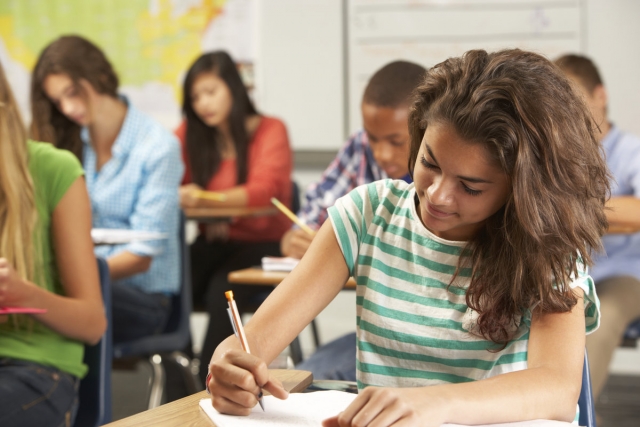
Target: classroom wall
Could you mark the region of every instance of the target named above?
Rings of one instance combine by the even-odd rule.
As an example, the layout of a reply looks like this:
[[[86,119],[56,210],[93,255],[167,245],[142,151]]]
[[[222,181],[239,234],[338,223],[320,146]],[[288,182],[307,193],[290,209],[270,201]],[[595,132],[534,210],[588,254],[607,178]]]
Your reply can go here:
[[[298,151],[337,150],[343,143],[349,131],[346,121],[345,79],[347,72],[344,67],[345,62],[343,20],[348,0],[261,0],[258,65],[262,71],[258,78],[262,87],[261,108],[284,119],[288,125],[294,148]],[[610,95],[610,117],[622,128],[640,135],[640,80],[636,76],[640,66],[640,49],[636,48],[640,35],[640,2],[635,0],[582,0],[586,38],[582,52],[592,57],[599,65]],[[308,169],[308,165],[297,169]]]
[[[640,49],[637,45],[640,41],[640,2],[635,0],[588,0],[587,5],[587,16],[588,34],[586,54],[592,57],[598,65],[609,96],[609,116],[619,127],[640,136],[640,80],[638,76],[640,71]]]
[[[257,0],[252,2],[234,0],[228,3],[242,9],[247,4],[255,4],[257,30],[254,36],[245,31],[241,35],[255,40],[257,101],[261,111],[283,118],[288,127],[293,147],[296,152],[296,171],[309,172],[316,177],[343,143],[351,131],[358,127],[358,114],[350,114],[356,121],[347,122],[347,95],[350,88],[348,62],[346,13],[351,3],[362,3],[362,0]],[[640,50],[635,46],[640,37],[640,0],[568,0],[561,2],[542,0],[523,1],[509,0],[493,4],[579,4],[584,13],[581,27],[582,49],[599,63],[610,97],[610,117],[622,128],[640,135],[640,80],[636,76],[640,63]],[[4,60],[10,79],[12,75],[20,77],[11,81],[25,116],[28,122],[28,71],[12,74],[11,67],[19,67],[18,63]],[[415,4],[453,4],[464,0],[416,0]],[[169,127],[174,127],[180,118],[177,106],[171,118],[163,121]],[[370,0],[372,4],[388,4],[392,0]],[[7,53],[0,49],[0,60],[7,57]],[[139,108],[147,111],[148,105],[138,103]],[[358,94],[352,94],[352,98],[359,98]]]

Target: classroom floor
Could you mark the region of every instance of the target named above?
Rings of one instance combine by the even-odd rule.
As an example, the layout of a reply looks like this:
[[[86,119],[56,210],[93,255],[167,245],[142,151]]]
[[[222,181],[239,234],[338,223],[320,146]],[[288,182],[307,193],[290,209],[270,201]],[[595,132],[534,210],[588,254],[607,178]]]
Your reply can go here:
[[[636,427],[640,426],[640,376],[636,375],[621,375],[617,374],[610,377],[600,398],[596,405],[596,410],[602,421],[597,427]]]
[[[640,348],[622,348],[617,351],[612,364],[612,375],[606,385],[602,395],[596,405],[596,409],[602,421],[597,427],[640,427]],[[121,371],[114,371],[112,377],[113,386],[112,401],[114,421],[145,410],[148,397],[151,369],[146,363],[139,363],[133,370]],[[318,320],[321,342],[327,342],[355,329],[355,293],[351,291],[344,291],[319,315]],[[193,314],[192,319],[192,334],[194,342],[194,348],[197,352],[201,347],[207,320],[205,314]],[[307,356],[313,349],[311,331],[305,331],[301,336],[303,351]]]

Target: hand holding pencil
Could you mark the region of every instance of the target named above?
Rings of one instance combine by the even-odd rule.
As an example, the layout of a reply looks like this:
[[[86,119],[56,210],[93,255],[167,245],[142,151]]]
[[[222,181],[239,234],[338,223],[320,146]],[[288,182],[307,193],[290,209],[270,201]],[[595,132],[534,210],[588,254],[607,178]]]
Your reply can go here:
[[[201,201],[204,200],[210,200],[220,202],[224,202],[227,200],[227,196],[223,193],[203,190],[198,184],[191,183],[181,186],[179,190],[181,208],[194,208],[202,206]]]
[[[303,222],[288,208],[277,199],[275,198],[271,198],[271,202],[283,213],[297,225],[311,236],[315,236],[316,232]]]
[[[211,359],[205,384],[206,390],[211,396],[212,405],[219,413],[237,415],[247,415],[258,402],[264,411],[264,404],[262,400],[262,389],[266,390],[279,399],[286,399],[289,393],[285,390],[282,383],[276,378],[271,377],[265,362],[255,355],[251,354],[249,347],[249,341],[245,332],[234,300],[232,291],[226,291],[225,295],[229,306],[227,310],[236,338],[229,337],[218,346]],[[247,373],[252,376],[255,381],[248,381]]]

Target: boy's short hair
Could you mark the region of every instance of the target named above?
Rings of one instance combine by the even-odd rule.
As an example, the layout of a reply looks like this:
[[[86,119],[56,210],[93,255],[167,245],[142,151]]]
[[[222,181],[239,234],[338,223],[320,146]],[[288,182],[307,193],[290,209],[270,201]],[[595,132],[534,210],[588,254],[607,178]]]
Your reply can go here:
[[[603,82],[597,67],[592,60],[585,56],[574,54],[566,54],[556,59],[554,62],[562,71],[575,77],[589,93],[592,93],[596,87],[603,84]]]
[[[418,64],[406,61],[395,61],[386,65],[377,71],[370,79],[364,92],[363,98],[363,102],[380,107],[395,108],[410,105],[412,101],[411,96],[413,91],[422,81],[425,75],[426,69]]]

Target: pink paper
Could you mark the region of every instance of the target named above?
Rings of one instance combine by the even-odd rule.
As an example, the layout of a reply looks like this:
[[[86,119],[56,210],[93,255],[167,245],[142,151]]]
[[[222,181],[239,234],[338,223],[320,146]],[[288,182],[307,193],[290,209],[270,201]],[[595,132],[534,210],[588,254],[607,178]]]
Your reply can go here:
[[[35,314],[44,313],[48,310],[44,309],[25,307],[0,307],[0,315],[15,314]]]

